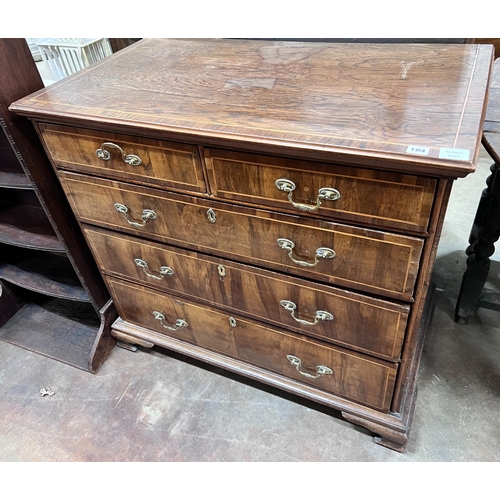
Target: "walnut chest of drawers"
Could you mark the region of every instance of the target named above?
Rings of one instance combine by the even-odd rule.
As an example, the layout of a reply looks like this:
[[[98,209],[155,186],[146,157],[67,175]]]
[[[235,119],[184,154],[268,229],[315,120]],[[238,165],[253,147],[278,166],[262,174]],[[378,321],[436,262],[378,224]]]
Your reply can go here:
[[[234,371],[340,410],[346,419],[372,430],[379,443],[402,452],[407,442],[416,390],[416,378],[427,321],[431,272],[453,180],[474,171],[479,150],[492,58],[492,47],[472,45],[371,45],[219,40],[152,40],[142,41],[77,74],[13,104],[11,109],[32,119],[104,277],[120,316],[113,326],[113,334],[118,340],[150,347],[156,344]]]

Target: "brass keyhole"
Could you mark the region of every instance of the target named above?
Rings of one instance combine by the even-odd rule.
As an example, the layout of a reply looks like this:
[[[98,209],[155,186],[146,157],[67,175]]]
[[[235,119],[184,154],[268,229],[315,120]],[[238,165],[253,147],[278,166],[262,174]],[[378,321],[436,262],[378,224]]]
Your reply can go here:
[[[210,223],[214,224],[215,223],[217,218],[216,219],[216,214],[214,210],[210,208],[210,209],[207,210],[207,217]]]
[[[223,265],[219,265],[217,269],[218,269],[218,273],[220,277],[225,277],[226,275],[226,271],[224,266]]]

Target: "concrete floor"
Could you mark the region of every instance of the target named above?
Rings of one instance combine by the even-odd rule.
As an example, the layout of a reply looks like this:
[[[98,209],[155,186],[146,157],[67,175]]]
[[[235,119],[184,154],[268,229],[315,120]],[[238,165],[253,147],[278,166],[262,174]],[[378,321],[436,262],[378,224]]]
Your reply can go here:
[[[374,444],[368,431],[344,421],[335,413],[239,377],[165,351],[140,349],[135,354],[117,347],[97,374],[93,375],[0,341],[0,462],[80,461],[205,462],[223,461],[246,462],[500,462],[500,313],[481,308],[467,326],[453,322],[455,304],[465,263],[465,249],[470,228],[491,160],[483,150],[477,172],[455,183],[434,270],[434,279],[438,288],[438,298],[432,326],[427,335],[419,375],[419,391],[409,444],[403,455]],[[500,288],[500,264],[494,262],[488,286]],[[40,388],[49,386],[55,391],[53,396],[40,397]],[[498,251],[493,258],[500,261]]]

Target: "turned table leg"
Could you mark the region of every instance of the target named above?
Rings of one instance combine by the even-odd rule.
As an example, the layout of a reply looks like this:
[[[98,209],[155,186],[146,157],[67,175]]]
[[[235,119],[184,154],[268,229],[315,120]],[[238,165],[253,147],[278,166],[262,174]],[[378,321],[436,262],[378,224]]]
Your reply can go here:
[[[478,207],[469,240],[469,246],[466,251],[467,257],[467,268],[464,274],[455,311],[455,321],[461,324],[467,324],[470,317],[475,314],[482,291],[487,278],[490,266],[490,258],[495,250],[494,244],[500,238],[500,167],[495,163],[490,167],[491,173],[486,182],[488,187],[483,191]]]

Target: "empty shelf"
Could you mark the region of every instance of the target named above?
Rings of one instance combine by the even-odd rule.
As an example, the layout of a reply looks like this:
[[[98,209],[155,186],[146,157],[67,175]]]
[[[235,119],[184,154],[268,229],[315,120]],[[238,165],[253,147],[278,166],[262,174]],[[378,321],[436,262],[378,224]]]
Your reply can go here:
[[[56,235],[42,208],[28,205],[4,205],[0,207],[0,242],[21,247],[60,252],[66,252],[66,248]]]
[[[0,171],[0,187],[12,188],[23,189],[34,189],[32,184],[29,178],[23,173],[3,171]]]
[[[64,256],[56,255],[44,252],[29,251],[18,249],[10,254],[4,262],[0,263],[0,278],[22,288],[46,295],[74,301],[90,301],[89,297],[82,287],[80,282],[68,259]]]
[[[90,356],[99,326],[95,321],[96,315],[90,304],[80,304],[81,310],[74,319],[67,311],[59,311],[57,306],[32,303],[28,303],[0,329],[0,339],[15,345],[57,360],[84,370],[88,370]],[[94,317],[94,321],[85,321],[84,316]],[[75,315],[75,303],[70,311]],[[87,311],[82,310],[85,306]]]
[[[10,147],[0,147],[0,187],[24,189],[35,189],[31,182],[31,181],[25,173],[14,153]]]

